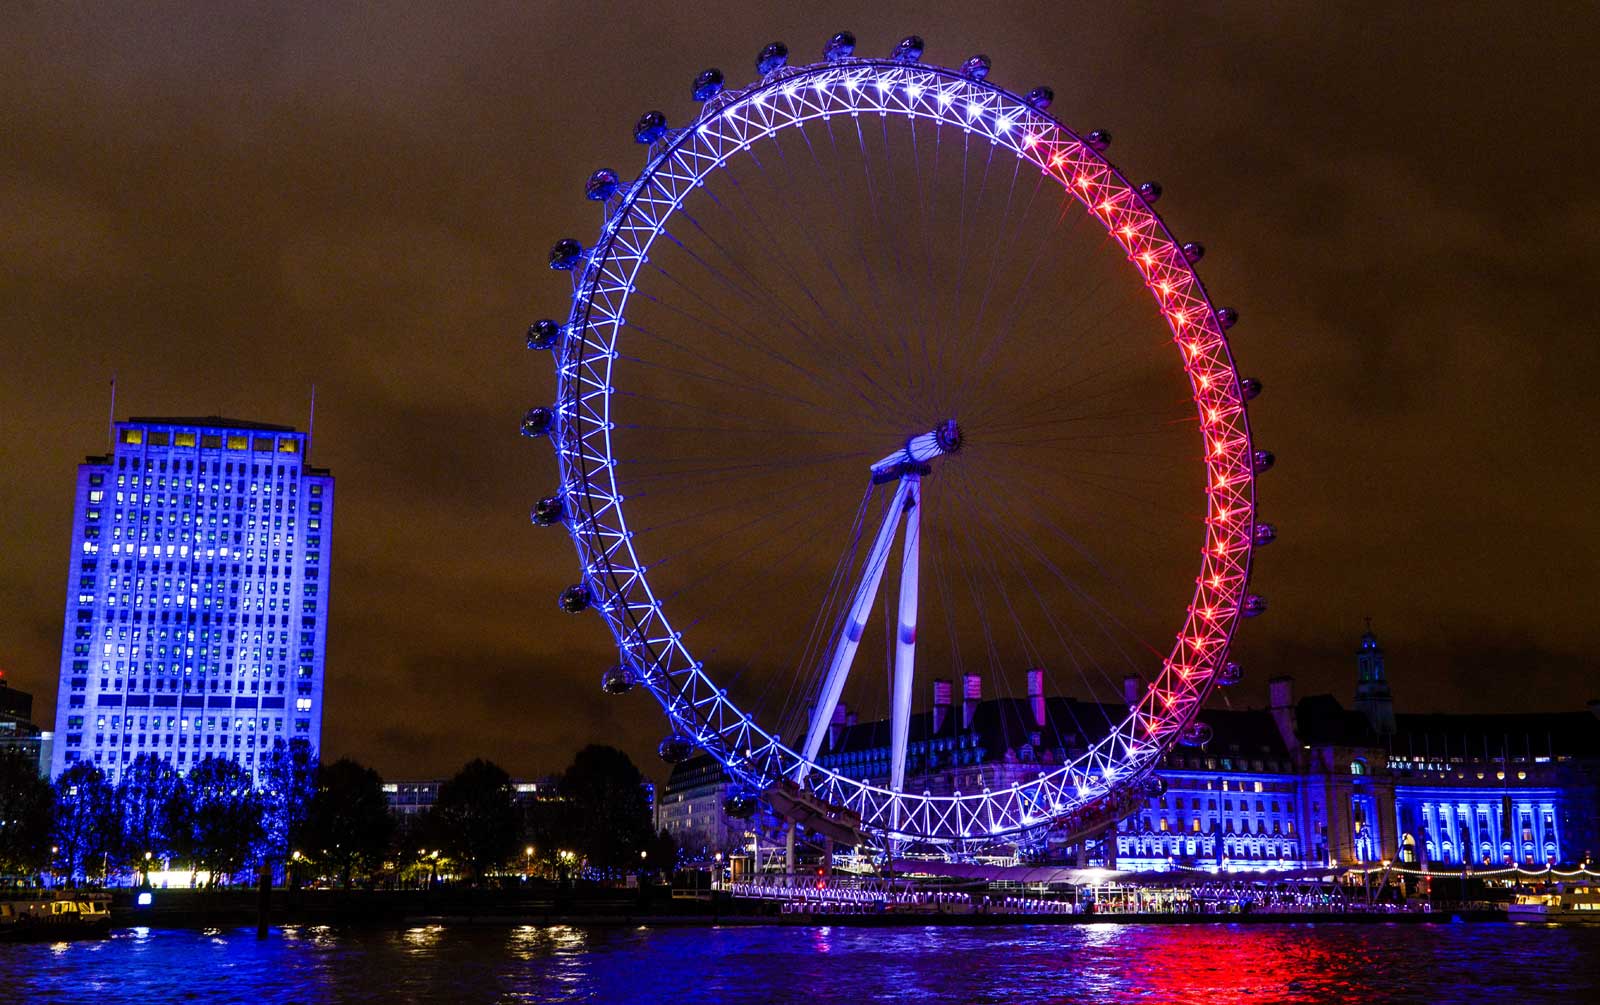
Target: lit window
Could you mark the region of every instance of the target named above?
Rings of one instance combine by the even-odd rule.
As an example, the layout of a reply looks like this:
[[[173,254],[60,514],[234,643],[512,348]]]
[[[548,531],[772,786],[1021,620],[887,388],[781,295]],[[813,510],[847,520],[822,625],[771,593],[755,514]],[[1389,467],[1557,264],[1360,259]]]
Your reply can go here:
[[[180,433],[175,434],[175,445],[179,447],[194,447],[196,443],[196,438],[194,433]]]
[[[124,429],[122,435],[123,444],[138,445],[143,443],[143,430],[139,429]]]

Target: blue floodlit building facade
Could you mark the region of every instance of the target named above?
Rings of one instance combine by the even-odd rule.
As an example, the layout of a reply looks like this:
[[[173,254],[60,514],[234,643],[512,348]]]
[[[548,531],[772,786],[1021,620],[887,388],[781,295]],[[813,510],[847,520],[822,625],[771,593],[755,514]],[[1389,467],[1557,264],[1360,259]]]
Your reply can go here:
[[[1359,640],[1353,708],[1326,694],[1295,699],[1290,677],[1270,680],[1268,708],[1202,712],[1212,736],[1203,747],[1175,747],[1158,770],[1166,791],[1152,796],[1100,839],[1074,849],[1046,838],[1016,850],[1023,858],[1077,861],[1138,872],[1173,868],[1283,870],[1397,861],[1449,868],[1515,863],[1524,867],[1585,861],[1600,845],[1600,709],[1555,713],[1464,715],[1394,713],[1381,647],[1370,630]],[[907,781],[937,794],[1026,782],[1085,748],[1124,707],[1044,696],[1042,673],[1029,672],[1027,699],[984,700],[979,676],[964,677],[958,706],[950,681],[934,681],[932,710],[912,717]],[[730,786],[715,762],[699,756],[675,767],[662,798],[662,822],[690,855],[731,851],[778,834],[751,834],[752,827],[777,827],[764,815],[753,821],[729,821],[721,808]],[[828,767],[881,782],[889,776],[888,722],[859,723],[843,705],[836,712],[820,761]],[[1144,683],[1132,677],[1125,682],[1126,702],[1136,702]]]
[[[320,749],[334,488],[330,472],[306,465],[310,436],[289,427],[215,417],[135,418],[115,423],[112,453],[88,457],[78,469],[51,777],[80,761],[93,761],[115,782],[136,755],[153,751],[183,773],[208,754],[229,757],[254,774],[273,741],[303,738]]]

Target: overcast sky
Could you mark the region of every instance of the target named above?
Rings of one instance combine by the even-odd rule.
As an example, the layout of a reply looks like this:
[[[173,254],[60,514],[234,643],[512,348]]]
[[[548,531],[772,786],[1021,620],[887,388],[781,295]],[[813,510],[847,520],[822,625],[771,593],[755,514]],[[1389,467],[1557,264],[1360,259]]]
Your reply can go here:
[[[1362,616],[1374,617],[1401,710],[1569,709],[1596,695],[1600,365],[1600,199],[1593,182],[1600,140],[1594,7],[1436,4],[705,3],[686,4],[521,3],[424,5],[10,4],[0,16],[0,667],[53,722],[75,464],[106,447],[109,378],[117,376],[119,414],[220,414],[304,426],[310,385],[318,386],[314,460],[338,477],[324,750],[370,761],[390,777],[439,775],[482,753],[522,775],[560,768],[580,743],[609,738],[653,770],[660,717],[640,695],[607,701],[594,684],[611,646],[599,620],[553,617],[552,598],[577,567],[565,539],[527,527],[527,504],[552,485],[554,461],[514,435],[520,410],[551,395],[547,359],[532,364],[520,341],[528,319],[558,310],[567,289],[543,264],[552,241],[596,229],[580,185],[594,166],[637,164],[630,125],[646,107],[689,118],[688,81],[712,64],[742,83],[761,45],[780,38],[807,61],[832,31],[850,27],[874,54],[915,30],[940,64],[987,52],[997,80],[1020,90],[1047,81],[1069,126],[1113,129],[1117,164],[1167,186],[1161,209],[1178,233],[1205,241],[1207,286],[1244,315],[1233,344],[1268,388],[1251,418],[1280,461],[1262,487],[1262,512],[1281,528],[1255,579],[1273,605],[1236,646],[1252,677],[1233,700],[1260,703],[1266,676],[1293,673],[1299,689],[1350,696]]]

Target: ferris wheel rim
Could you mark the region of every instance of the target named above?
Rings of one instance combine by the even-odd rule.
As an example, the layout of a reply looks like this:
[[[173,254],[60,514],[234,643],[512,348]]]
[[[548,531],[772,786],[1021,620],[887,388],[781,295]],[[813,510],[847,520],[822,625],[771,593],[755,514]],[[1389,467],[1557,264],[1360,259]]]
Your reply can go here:
[[[905,826],[889,836],[939,842],[1001,836],[1048,824],[1070,808],[1109,796],[1148,773],[1184,727],[1193,721],[1221,670],[1242,613],[1254,547],[1255,497],[1254,451],[1240,376],[1216,309],[1174,234],[1123,173],[1080,135],[1021,95],[950,68],[894,60],[844,59],[776,70],[744,89],[720,94],[687,126],[653,146],[643,172],[608,202],[602,237],[574,274],[574,300],[558,355],[558,455],[563,496],[583,503],[583,516],[567,524],[584,566],[584,577],[623,654],[674,724],[742,781],[772,782],[801,767],[813,790],[861,808],[864,819],[896,809],[896,819],[933,821],[932,807],[941,810],[930,834]],[[1218,438],[1206,433],[1207,511],[1202,567],[1184,625],[1156,680],[1122,720],[1082,753],[1029,781],[997,792],[918,796],[852,778],[808,759],[733,704],[683,642],[653,592],[632,540],[610,443],[611,379],[635,277],[653,242],[691,189],[757,140],[819,118],[871,111],[929,120],[979,134],[1057,179],[1124,249],[1149,288],[1152,274],[1183,275],[1182,291],[1159,290],[1156,301],[1180,348],[1200,419],[1226,431]],[[718,134],[715,158],[691,153],[719,125],[753,106],[776,109],[779,101],[761,103],[766,94],[793,99],[807,86],[827,99],[803,114],[774,115],[731,138]],[[691,154],[701,165],[648,229],[628,223],[663,173]],[[896,108],[884,98],[923,80],[958,88],[987,102],[976,115],[970,108],[947,114],[960,100],[920,102],[916,94]],[[629,249],[633,262],[619,288],[600,290],[619,243],[644,228],[649,234]],[[1096,177],[1080,193],[1053,166],[1091,167]],[[1139,227],[1120,234],[1084,194],[1103,196],[1106,217],[1140,217]],[[599,325],[610,328],[609,342],[591,341],[596,303],[612,301]],[[1209,381],[1226,373],[1226,386],[1201,392],[1196,370]],[[1039,792],[1074,795],[1038,809]],[[1171,303],[1190,303],[1177,324]],[[585,383],[584,368],[597,360],[603,364]],[[649,603],[629,602],[632,590],[642,590]],[[596,433],[603,447],[597,454],[586,449]],[[1048,138],[1012,141],[1021,134]],[[684,665],[670,668],[675,653]]]

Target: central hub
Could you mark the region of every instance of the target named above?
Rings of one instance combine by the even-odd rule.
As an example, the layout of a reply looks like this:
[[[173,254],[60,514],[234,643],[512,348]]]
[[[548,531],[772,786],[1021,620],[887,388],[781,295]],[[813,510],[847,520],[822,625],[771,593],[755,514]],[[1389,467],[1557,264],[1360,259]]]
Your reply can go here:
[[[879,483],[895,480],[908,474],[925,475],[931,472],[930,462],[938,457],[960,451],[964,436],[956,420],[949,419],[927,432],[908,439],[902,448],[874,464],[871,469],[873,481]]]

